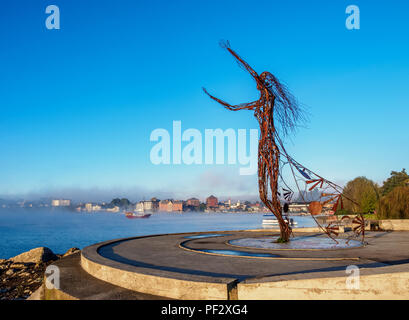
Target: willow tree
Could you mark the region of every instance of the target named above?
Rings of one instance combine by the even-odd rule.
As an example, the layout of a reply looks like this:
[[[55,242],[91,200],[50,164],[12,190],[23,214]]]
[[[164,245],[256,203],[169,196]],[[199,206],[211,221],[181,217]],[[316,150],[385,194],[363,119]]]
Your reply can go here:
[[[409,186],[397,186],[385,196],[380,199],[379,204],[378,212],[377,213],[379,217],[389,219],[409,219]]]

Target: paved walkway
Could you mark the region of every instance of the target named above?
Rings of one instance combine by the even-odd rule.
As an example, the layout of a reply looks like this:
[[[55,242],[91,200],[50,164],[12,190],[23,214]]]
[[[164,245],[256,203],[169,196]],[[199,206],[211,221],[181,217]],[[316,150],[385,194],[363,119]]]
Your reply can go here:
[[[384,233],[369,233],[366,240],[368,243],[365,247],[348,249],[311,251],[254,249],[233,247],[227,244],[229,240],[241,238],[271,236],[269,232],[226,232],[223,236],[194,239],[186,239],[196,234],[169,235],[132,239],[111,243],[101,247],[98,251],[99,255],[112,261],[127,265],[129,270],[133,270],[139,272],[142,267],[146,273],[173,276],[182,279],[193,279],[197,276],[211,277],[214,282],[219,278],[234,278],[240,281],[255,277],[259,278],[267,276],[300,273],[305,273],[340,270],[345,270],[346,266],[353,264],[363,268],[374,268],[396,264],[409,263],[409,233],[404,232]],[[202,250],[221,250],[238,251],[250,253],[269,253],[277,257],[275,258],[242,257],[208,254]]]

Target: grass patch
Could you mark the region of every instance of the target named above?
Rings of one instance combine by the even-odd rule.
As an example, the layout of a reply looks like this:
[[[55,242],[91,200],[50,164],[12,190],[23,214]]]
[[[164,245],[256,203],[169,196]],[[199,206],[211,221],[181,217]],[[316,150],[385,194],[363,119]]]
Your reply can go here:
[[[276,240],[276,243],[286,243],[289,242],[284,239],[280,237]]]

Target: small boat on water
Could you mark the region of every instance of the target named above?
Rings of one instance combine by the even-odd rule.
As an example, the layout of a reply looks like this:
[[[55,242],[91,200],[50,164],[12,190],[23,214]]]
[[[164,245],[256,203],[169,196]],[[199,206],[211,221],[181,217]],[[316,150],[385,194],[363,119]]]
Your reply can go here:
[[[143,213],[144,212],[139,213],[129,212],[125,212],[125,216],[130,219],[139,218],[148,218],[152,215],[151,214]]]
[[[262,224],[265,225],[278,225],[278,221],[275,219],[263,219]]]

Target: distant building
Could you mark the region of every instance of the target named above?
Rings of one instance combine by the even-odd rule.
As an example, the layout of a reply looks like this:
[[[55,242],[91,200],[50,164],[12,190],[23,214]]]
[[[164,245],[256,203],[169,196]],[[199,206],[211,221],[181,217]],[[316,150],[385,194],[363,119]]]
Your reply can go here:
[[[182,212],[184,208],[183,201],[175,200],[177,201],[173,201],[172,206],[172,211],[175,212]]]
[[[108,212],[112,212],[115,213],[120,211],[118,210],[120,210],[118,206],[114,206],[113,208],[107,208],[106,211]]]
[[[159,203],[160,201],[156,198],[155,197],[151,199],[152,205],[152,209],[153,211],[157,211],[159,208]]]
[[[93,205],[91,209],[93,211],[100,211],[102,209],[100,205],[96,204],[97,205]]]
[[[51,202],[51,206],[54,207],[66,207],[71,205],[71,200],[63,199],[53,199]]]
[[[143,211],[147,211],[152,212],[157,211],[159,208],[159,200],[155,198],[150,199],[152,200],[145,200],[140,202],[143,204]]]
[[[135,207],[135,211],[139,212],[143,212],[144,210],[144,205],[142,201],[141,201],[137,203],[136,203]]]
[[[164,212],[171,212],[173,207],[172,200],[168,199],[167,200],[163,200],[159,202],[159,211]]]
[[[61,200],[60,203],[61,206],[70,206],[71,204],[71,200]]]
[[[166,199],[168,200],[163,200],[159,202],[159,211],[164,212],[182,212],[184,209],[184,202],[179,200],[178,200]]]
[[[292,213],[307,213],[309,212],[308,205],[310,204],[306,203],[293,203],[289,205],[289,211]]]
[[[144,212],[145,211],[153,211],[153,206],[152,201],[148,200],[144,200],[146,201],[142,201],[143,205]]]
[[[333,203],[326,203],[328,204],[324,204],[322,209],[322,213],[324,214],[333,215],[335,212],[332,210],[334,205]]]
[[[93,204],[91,203],[86,203],[85,206],[85,210],[89,212],[93,211],[92,210]]]
[[[206,200],[206,205],[208,209],[214,209],[218,208],[218,199],[214,196],[213,195],[209,196]]]
[[[197,208],[200,206],[200,200],[196,198],[191,198],[186,201],[186,205],[189,206]]]
[[[255,204],[250,204],[248,207],[248,211],[253,212],[259,212],[261,211],[261,207],[259,203],[253,203]]]

